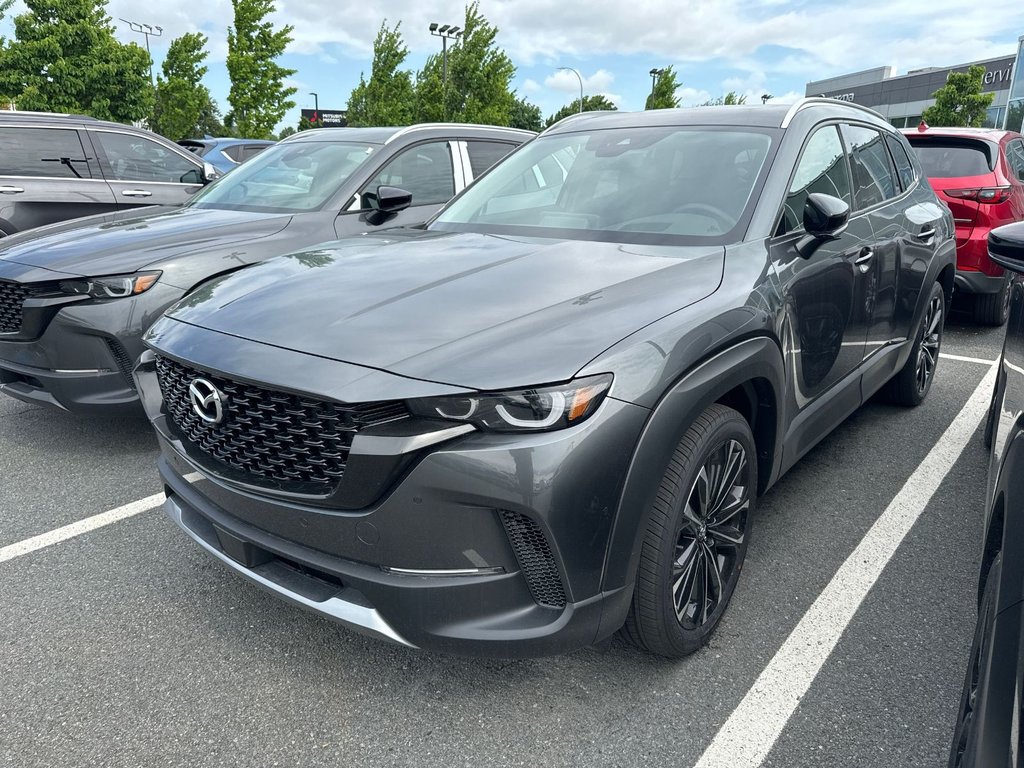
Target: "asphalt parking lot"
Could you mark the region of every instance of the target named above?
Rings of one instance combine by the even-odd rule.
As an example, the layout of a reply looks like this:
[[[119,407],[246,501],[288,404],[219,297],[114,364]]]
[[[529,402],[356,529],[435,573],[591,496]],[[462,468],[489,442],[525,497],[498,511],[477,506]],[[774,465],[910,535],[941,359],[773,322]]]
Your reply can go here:
[[[978,389],[1002,345],[1002,329],[984,329],[954,315],[947,327],[937,379],[925,404],[911,411],[870,402],[817,447],[760,502],[743,579],[710,646],[683,661],[669,662],[637,652],[623,642],[562,657],[524,661],[476,660],[433,655],[372,641],[278,601],[214,563],[154,508],[25,554],[12,545],[160,492],[154,468],[156,445],[143,422],[82,420],[0,398],[0,554],[0,708],[0,764],[15,766],[718,766],[748,764],[715,752],[714,739],[725,724],[742,738],[744,722],[776,715],[746,696],[783,647],[820,644],[821,636],[801,634],[798,624],[896,498],[913,500],[915,472]],[[987,466],[979,419],[965,447],[888,561],[862,564],[881,571],[805,691],[794,684],[795,710],[778,721],[759,764],[774,766],[937,766],[946,760],[971,633]]]

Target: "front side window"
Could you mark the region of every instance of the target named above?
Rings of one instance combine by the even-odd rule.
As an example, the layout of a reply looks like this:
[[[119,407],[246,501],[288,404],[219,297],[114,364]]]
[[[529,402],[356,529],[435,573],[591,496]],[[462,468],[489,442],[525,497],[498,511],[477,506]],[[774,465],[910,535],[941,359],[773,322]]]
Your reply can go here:
[[[437,229],[622,242],[669,244],[727,242],[747,218],[773,143],[771,130],[671,126],[597,130],[587,133],[557,134],[536,139],[499,164],[444,210],[429,226]]]
[[[843,132],[850,158],[855,209],[862,210],[878,204],[897,195],[897,186],[882,134],[878,130],[860,126],[843,125]]]
[[[151,140],[135,135],[97,131],[91,134],[100,145],[106,157],[111,180],[130,182],[153,182],[187,184],[200,184],[202,180],[200,170],[185,157]]]
[[[65,129],[0,127],[0,176],[15,176],[45,178],[91,178],[90,166],[77,131]]]
[[[330,141],[296,141],[274,145],[199,192],[189,204],[197,207],[268,212],[297,213],[319,210],[341,187],[356,170],[373,155],[373,145]]]
[[[361,192],[374,192],[382,185],[400,188],[412,194],[412,206],[444,203],[455,195],[454,175],[450,149],[446,141],[418,145],[406,150],[387,163],[381,170],[364,188]]]
[[[801,229],[803,225],[803,213],[807,198],[812,193],[822,193],[844,200],[848,205],[852,202],[849,170],[837,127],[830,125],[818,129],[812,135],[804,148],[784,203],[777,234],[781,235]]]

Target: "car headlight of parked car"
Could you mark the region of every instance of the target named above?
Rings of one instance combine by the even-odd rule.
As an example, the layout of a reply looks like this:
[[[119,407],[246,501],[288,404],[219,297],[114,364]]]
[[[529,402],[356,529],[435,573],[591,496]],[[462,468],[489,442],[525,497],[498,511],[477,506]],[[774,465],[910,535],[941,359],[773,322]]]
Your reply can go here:
[[[565,384],[510,390],[504,392],[417,399],[409,402],[410,410],[417,415],[473,424],[481,430],[495,432],[529,432],[558,430],[581,423],[594,413],[609,390],[612,380],[610,373],[575,380]]]
[[[80,295],[87,296],[97,299],[111,299],[128,297],[143,293],[156,284],[162,273],[157,271],[123,275],[95,277],[61,281],[59,285],[61,292],[71,295]]]

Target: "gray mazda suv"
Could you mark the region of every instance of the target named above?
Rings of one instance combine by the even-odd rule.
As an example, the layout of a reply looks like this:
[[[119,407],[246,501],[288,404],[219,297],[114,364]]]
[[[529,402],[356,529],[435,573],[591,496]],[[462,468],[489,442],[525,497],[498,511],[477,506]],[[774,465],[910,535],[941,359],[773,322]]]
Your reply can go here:
[[[904,138],[875,113],[845,103],[813,98],[794,105],[589,114],[566,119],[511,155],[422,227],[371,234],[276,258],[204,286],[155,323],[136,374],[144,404],[159,436],[167,512],[199,545],[231,568],[282,597],[367,633],[406,645],[470,654],[525,656],[562,652],[602,641],[623,627],[633,642],[671,658],[699,649],[722,617],[743,566],[759,496],[827,433],[879,390],[897,404],[917,405],[932,386],[956,264],[952,218],[926,182]]]

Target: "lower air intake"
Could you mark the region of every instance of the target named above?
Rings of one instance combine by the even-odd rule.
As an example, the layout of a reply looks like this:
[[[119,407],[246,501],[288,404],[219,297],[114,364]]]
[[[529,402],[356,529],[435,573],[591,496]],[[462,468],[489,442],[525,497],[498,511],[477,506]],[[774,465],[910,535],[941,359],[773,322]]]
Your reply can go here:
[[[509,510],[500,510],[500,515],[519,565],[525,577],[532,596],[538,604],[562,609],[566,604],[566,597],[559,572],[549,544],[540,526],[528,517]]]

